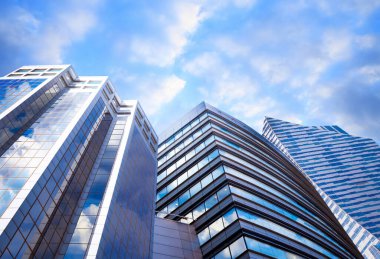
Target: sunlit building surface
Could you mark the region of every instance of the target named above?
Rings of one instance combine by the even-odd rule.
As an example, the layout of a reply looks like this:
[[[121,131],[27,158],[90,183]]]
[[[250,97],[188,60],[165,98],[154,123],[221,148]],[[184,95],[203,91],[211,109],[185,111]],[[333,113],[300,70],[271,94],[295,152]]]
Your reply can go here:
[[[337,126],[315,126],[309,127],[271,118],[266,118],[264,124],[263,135],[280,149],[301,170],[309,177],[313,183],[353,241],[364,255],[380,258],[379,246],[380,228],[380,147],[371,139],[352,136]]]
[[[282,153],[263,137],[245,124],[207,104],[201,103],[173,126],[160,136],[158,156],[157,197],[156,195],[157,216],[163,218],[188,224],[196,233],[203,258],[358,258],[363,258],[358,250],[313,186],[306,178]],[[167,258],[168,249],[154,252],[161,255],[157,258]]]
[[[102,258],[106,257],[119,258],[152,258],[155,185],[156,179],[156,159],[157,137],[137,101],[121,101],[115,92],[108,77],[78,77],[70,65],[60,65],[58,66],[25,66],[0,79],[0,258],[32,257],[37,258]]]

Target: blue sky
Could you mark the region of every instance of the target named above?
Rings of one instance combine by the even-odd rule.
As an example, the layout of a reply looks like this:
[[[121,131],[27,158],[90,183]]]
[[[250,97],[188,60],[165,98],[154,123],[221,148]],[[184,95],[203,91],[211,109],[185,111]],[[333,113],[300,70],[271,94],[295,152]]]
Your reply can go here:
[[[165,130],[166,126],[203,100],[238,118],[261,132],[264,115],[307,125],[337,124],[350,133],[380,140],[380,1],[354,0],[339,1],[317,0],[284,0],[280,1],[260,0],[151,1],[105,0],[30,1],[16,0],[4,0],[0,12],[0,73],[5,74],[22,65],[31,64],[72,64],[79,75],[108,75],[123,99],[139,99],[158,133]]]

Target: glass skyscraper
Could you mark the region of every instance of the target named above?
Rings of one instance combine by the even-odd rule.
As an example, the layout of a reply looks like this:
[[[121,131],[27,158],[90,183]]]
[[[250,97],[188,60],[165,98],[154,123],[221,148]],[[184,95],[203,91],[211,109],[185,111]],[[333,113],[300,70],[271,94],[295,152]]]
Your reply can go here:
[[[121,101],[107,77],[78,77],[70,65],[49,66],[26,66],[0,78],[0,250],[0,258],[19,258],[23,257],[44,258],[100,258],[104,257],[121,258],[151,258],[152,252],[156,169],[157,137],[137,101]]]
[[[309,127],[266,117],[263,130],[263,135],[289,157],[311,180],[344,228],[362,253],[366,256],[380,258],[380,252],[375,246],[379,247],[380,227],[380,147],[371,139],[352,136],[337,126],[315,126]]]
[[[156,204],[158,217],[189,224],[197,236],[203,258],[359,258],[363,257],[313,186],[291,161],[261,135],[240,121],[205,103],[201,103],[160,136],[160,142],[158,150],[158,167]],[[155,252],[164,258],[170,254],[166,245],[165,249],[158,247]],[[167,226],[168,232],[176,227]]]

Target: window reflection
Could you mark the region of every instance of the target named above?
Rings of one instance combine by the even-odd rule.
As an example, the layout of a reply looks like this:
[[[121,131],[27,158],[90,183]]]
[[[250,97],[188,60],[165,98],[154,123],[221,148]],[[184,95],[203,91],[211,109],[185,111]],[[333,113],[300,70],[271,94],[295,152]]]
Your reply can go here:
[[[86,92],[74,93],[69,90],[65,90],[59,98],[55,100],[52,104],[44,113],[40,118],[27,129],[17,139],[0,158],[0,190],[6,190],[13,193],[6,198],[3,197],[0,208],[0,215],[3,214],[6,208],[10,203],[14,197],[24,185],[32,174],[40,165],[43,159],[75,116],[82,107],[84,101],[89,97],[90,93]]]
[[[41,84],[46,79],[0,79],[0,114],[4,111],[19,100]]]
[[[192,187],[188,190],[184,191],[186,192],[180,196],[180,198],[176,199],[166,207],[162,210],[161,211],[158,216],[164,217],[178,207],[179,206],[172,206],[172,203],[178,204],[181,205],[204,188],[214,180],[217,178],[215,177],[214,176],[214,172],[217,172],[217,176],[219,176],[220,169],[221,165],[220,167],[216,169],[199,182],[197,183]],[[207,178],[211,180],[202,181]],[[181,203],[177,200],[181,199]]]
[[[157,192],[156,199],[157,201],[161,199],[165,196],[171,191],[173,190],[184,181],[188,179],[190,177],[196,172],[204,167],[217,157],[218,157],[219,151],[215,150],[207,156],[198,162],[195,166],[181,174],[181,175]],[[212,180],[212,175],[211,178],[207,179],[204,180],[204,185],[205,185],[209,184]]]
[[[307,238],[283,226],[271,221],[261,217],[255,214],[239,208],[234,208],[229,211],[212,223],[207,227],[199,233],[202,233],[199,239],[200,244],[202,245],[225,228],[233,222],[239,218],[250,222],[263,228],[265,228],[288,238],[299,242],[315,250],[320,252],[322,254],[326,255],[330,258],[339,258],[328,250]],[[203,233],[208,233],[205,229],[209,229],[209,237]],[[220,223],[223,222],[223,224]]]
[[[121,121],[116,121],[114,125],[107,143],[107,147],[102,155],[102,158],[98,167],[93,169],[96,172],[95,177],[91,185],[82,210],[80,219],[77,223],[74,234],[71,238],[70,243],[66,257],[69,258],[74,252],[78,252],[86,251],[93,231],[94,226],[101,204],[112,169],[115,161],[121,138],[124,133],[124,128],[127,120],[119,120]],[[77,240],[79,239],[81,244],[80,246],[76,245],[79,241]]]

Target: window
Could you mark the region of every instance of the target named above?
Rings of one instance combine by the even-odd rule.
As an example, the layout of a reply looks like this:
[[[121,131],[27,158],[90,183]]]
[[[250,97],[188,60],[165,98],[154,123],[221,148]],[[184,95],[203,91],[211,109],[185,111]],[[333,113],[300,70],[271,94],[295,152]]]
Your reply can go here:
[[[28,72],[32,69],[19,69],[15,72],[18,73],[23,73]]]
[[[214,222],[210,225],[209,225],[208,229],[209,228],[211,238],[217,234],[224,229],[223,221],[222,218],[220,218]]]
[[[45,69],[34,69],[30,72],[39,73],[44,72],[47,70]]]

